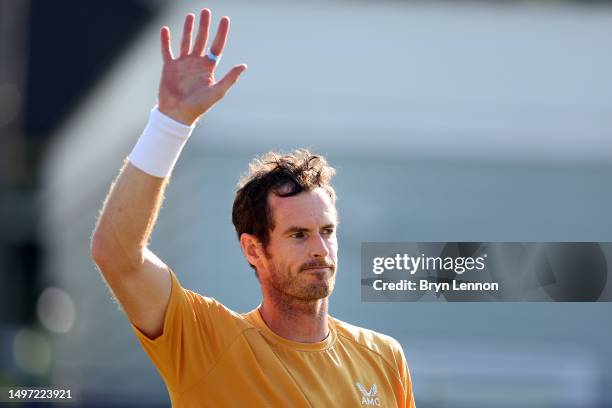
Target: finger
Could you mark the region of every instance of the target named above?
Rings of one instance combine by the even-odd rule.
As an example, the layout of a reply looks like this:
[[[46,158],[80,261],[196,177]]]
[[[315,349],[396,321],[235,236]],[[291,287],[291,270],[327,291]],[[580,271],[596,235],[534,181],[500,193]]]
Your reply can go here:
[[[214,85],[220,97],[222,97],[237,81],[242,73],[247,70],[247,64],[242,64],[233,67],[221,80]]]
[[[214,40],[210,49],[213,54],[219,56],[221,55],[225,46],[229,30],[230,25],[230,21],[229,17],[225,16],[220,20],[216,35]]]
[[[194,46],[193,50],[193,54],[201,56],[206,46],[209,34],[209,29],[211,17],[211,13],[209,9],[203,9],[200,14],[199,28],[196,40]]]
[[[192,33],[194,24],[195,17],[192,13],[186,14],[184,25],[183,33],[181,43],[180,52],[180,56],[184,56],[189,55],[190,50],[191,46]]]
[[[174,59],[172,52],[171,45],[170,31],[167,26],[163,26],[160,33],[161,37],[161,49],[163,61],[166,62]]]

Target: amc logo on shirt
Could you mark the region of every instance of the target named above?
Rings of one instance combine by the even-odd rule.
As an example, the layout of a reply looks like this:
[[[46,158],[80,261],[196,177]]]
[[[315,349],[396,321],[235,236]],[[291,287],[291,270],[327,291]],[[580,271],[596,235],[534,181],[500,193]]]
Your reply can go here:
[[[357,382],[356,385],[358,389],[362,395],[361,404],[368,406],[380,406],[380,398],[376,397],[377,393],[377,387],[375,383],[371,386],[369,392],[362,383]]]

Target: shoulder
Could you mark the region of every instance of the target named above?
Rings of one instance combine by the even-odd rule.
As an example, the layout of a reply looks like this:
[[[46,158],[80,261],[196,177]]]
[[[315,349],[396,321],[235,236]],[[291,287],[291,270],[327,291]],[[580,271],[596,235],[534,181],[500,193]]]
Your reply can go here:
[[[356,326],[332,317],[337,333],[339,339],[352,344],[357,348],[362,350],[362,352],[375,354],[379,356],[395,369],[404,364],[404,355],[401,344],[397,340],[390,336],[368,329]]]
[[[236,334],[250,327],[250,323],[240,314],[234,311],[213,297],[209,297],[183,287],[182,286],[174,273],[172,273],[172,288],[171,301],[169,307],[171,310],[172,303],[176,303],[174,309],[183,309],[175,311],[183,315],[183,318],[187,321],[191,321],[204,328],[214,329],[218,331],[232,332]]]
[[[228,322],[232,322],[236,329],[243,330],[253,327],[244,317],[244,315],[234,311],[213,297],[208,297],[191,290],[182,288],[187,303],[190,307],[193,313],[193,318],[196,320],[201,317],[207,317],[215,320],[219,319]]]

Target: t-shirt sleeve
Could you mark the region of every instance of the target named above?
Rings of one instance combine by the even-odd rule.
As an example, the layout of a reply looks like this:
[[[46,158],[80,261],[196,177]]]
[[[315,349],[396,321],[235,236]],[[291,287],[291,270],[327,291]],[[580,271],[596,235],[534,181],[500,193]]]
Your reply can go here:
[[[402,347],[400,343],[394,340],[394,350],[395,360],[402,385],[404,391],[404,395],[405,399],[402,407],[411,408],[416,408],[413,391],[411,378],[408,366]]]
[[[223,351],[227,348],[240,332],[238,315],[233,312],[215,300],[198,294],[183,288],[174,273],[170,270],[171,278],[171,292],[164,319],[162,335],[154,339],[150,339],[135,326],[131,325],[140,343],[157,368],[168,388],[176,392],[181,392],[205,377]]]

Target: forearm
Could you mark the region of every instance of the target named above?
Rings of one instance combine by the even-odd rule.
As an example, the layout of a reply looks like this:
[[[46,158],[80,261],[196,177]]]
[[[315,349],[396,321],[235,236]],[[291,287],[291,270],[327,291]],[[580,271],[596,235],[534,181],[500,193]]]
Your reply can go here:
[[[111,186],[109,193],[105,201],[93,235],[92,244],[92,255],[97,263],[112,263],[121,266],[121,269],[132,270],[136,269],[143,263],[143,255],[158,216],[168,178],[154,177],[137,168],[127,160],[115,181]]]
[[[126,162],[112,186],[103,207],[92,241],[92,256],[99,266],[103,264],[108,268],[124,270],[134,270],[139,268],[144,260],[145,249],[153,229],[161,204],[165,187],[175,164],[193,129],[160,112],[155,107],[151,113],[148,123]]]

